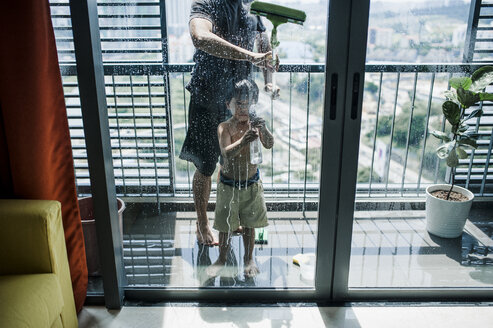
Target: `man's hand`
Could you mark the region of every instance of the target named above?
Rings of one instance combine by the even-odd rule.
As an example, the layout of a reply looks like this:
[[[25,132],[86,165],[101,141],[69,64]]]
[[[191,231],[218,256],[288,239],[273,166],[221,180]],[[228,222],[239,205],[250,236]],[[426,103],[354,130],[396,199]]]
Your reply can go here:
[[[264,87],[264,90],[268,93],[269,93],[272,99],[278,99],[280,96],[280,89],[276,84],[275,89],[274,91],[272,83],[266,83]]]
[[[254,53],[251,55],[250,62],[260,68],[269,70],[271,72],[277,70],[279,65],[279,60],[277,56],[276,63],[276,67],[273,66],[272,53],[270,50],[269,52],[263,53]]]

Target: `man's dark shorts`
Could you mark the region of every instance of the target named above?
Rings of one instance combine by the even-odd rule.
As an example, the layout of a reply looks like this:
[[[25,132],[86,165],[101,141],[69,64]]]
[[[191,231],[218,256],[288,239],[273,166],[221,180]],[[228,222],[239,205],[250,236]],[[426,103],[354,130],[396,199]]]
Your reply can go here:
[[[217,132],[217,128],[220,123],[228,119],[231,115],[225,104],[226,103],[209,103],[205,101],[199,101],[200,97],[194,96],[192,93],[189,109],[189,123],[187,133],[179,158],[193,163],[198,171],[206,176],[212,176],[215,170],[218,159],[220,154],[220,150]]]

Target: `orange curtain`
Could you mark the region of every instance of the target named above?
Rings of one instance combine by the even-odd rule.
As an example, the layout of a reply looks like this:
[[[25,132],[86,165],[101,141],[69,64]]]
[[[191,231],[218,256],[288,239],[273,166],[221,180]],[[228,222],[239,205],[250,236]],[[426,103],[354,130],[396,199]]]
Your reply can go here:
[[[0,198],[16,198],[57,200],[61,202],[66,242],[76,306],[78,312],[82,307],[86,296],[87,282],[87,271],[83,235],[77,200],[71,144],[56,47],[48,0],[16,0],[3,4],[0,13],[0,38],[1,42],[0,59]]]

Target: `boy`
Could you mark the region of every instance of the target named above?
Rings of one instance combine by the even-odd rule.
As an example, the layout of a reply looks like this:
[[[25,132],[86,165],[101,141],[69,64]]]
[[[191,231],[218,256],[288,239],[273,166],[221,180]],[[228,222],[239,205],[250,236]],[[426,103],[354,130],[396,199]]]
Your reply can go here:
[[[218,126],[218,138],[223,162],[220,167],[214,225],[215,229],[219,231],[219,242],[220,252],[218,260],[207,268],[207,274],[212,277],[219,275],[224,267],[231,240],[231,233],[242,230],[245,250],[244,261],[244,273],[247,278],[253,277],[260,272],[253,258],[253,252],[255,237],[255,229],[267,226],[267,212],[263,195],[263,188],[260,180],[257,165],[250,163],[250,143],[259,138],[263,146],[268,149],[273,147],[274,139],[262,118],[256,117],[250,120],[249,108],[258,102],[258,86],[252,80],[241,80],[235,84],[226,99],[228,99],[226,104],[233,116]]]

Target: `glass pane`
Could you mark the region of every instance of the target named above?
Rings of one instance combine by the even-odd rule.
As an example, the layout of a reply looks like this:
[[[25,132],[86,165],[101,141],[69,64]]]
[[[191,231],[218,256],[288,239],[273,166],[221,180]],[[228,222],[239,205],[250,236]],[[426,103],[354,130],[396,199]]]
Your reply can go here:
[[[349,279],[349,288],[364,287],[493,287],[493,280],[486,278],[492,274],[490,255],[491,249],[491,215],[474,203],[462,234],[456,238],[444,238],[427,232],[427,217],[425,209],[426,188],[434,184],[449,183],[453,178],[456,185],[468,188],[478,196],[485,195],[479,188],[484,178],[476,173],[484,171],[485,156],[480,161],[470,149],[466,151],[469,158],[460,160],[454,178],[444,160],[440,160],[434,151],[443,143],[430,133],[435,130],[450,133],[450,125],[442,115],[442,104],[445,100],[444,92],[451,88],[448,82],[451,77],[467,74],[467,65],[450,64],[462,61],[471,1],[384,1],[372,0],[370,6],[370,18],[358,171],[356,203],[354,217]],[[477,155],[484,156],[488,151],[491,129],[488,123],[492,114],[491,109],[485,106],[483,118],[469,120],[471,132],[480,132]],[[474,49],[484,49],[482,43],[475,43]],[[465,112],[469,113],[478,106],[473,106]],[[444,70],[437,64],[448,64]]]
[[[220,248],[198,245],[196,234],[196,214],[193,199],[193,181],[196,170],[194,164],[179,158],[190,123],[191,94],[186,88],[191,79],[193,47],[188,28],[191,1],[174,0],[166,2],[168,39],[170,62],[176,64],[171,72],[136,59],[128,70],[118,66],[112,75],[106,77],[114,160],[117,193],[125,200],[126,208],[123,214],[123,241],[124,261],[128,286],[181,287],[290,287],[313,288],[314,256],[316,249],[317,221],[324,73],[318,64],[325,61],[325,33],[327,6],[326,0],[297,3],[286,1],[274,2],[306,11],[307,19],[304,26],[285,24],[278,27],[281,65],[288,64],[276,76],[276,83],[281,89],[280,99],[272,101],[269,94],[263,91],[264,83],[262,74],[256,70],[250,74],[260,89],[256,114],[264,119],[275,140],[274,148],[262,150],[263,162],[258,166],[267,210],[268,227],[256,229],[253,256],[260,272],[252,278],[245,274],[245,247],[240,234],[233,234],[224,268],[215,273],[208,267],[219,258]],[[212,183],[207,215],[211,228],[216,218],[214,211],[217,199],[219,163],[211,177]],[[260,189],[258,183],[246,187],[233,189],[231,196]],[[293,264],[293,256],[304,254],[299,260],[301,267]],[[269,35],[272,26],[266,19],[262,18]],[[248,218],[249,212],[245,209],[242,215]],[[248,166],[246,161],[239,172]],[[218,232],[213,230],[214,237],[218,238]],[[230,202],[221,202],[230,207]]]

